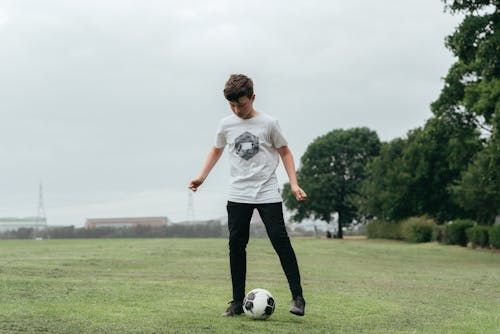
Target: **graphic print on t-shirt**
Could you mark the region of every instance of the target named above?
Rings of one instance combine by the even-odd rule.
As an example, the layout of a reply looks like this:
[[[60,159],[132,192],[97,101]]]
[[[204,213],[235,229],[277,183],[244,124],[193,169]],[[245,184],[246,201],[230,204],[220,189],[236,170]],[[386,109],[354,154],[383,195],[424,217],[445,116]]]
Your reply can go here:
[[[248,160],[255,156],[259,150],[259,138],[247,131],[246,131],[235,139],[235,146],[236,152],[242,159]]]

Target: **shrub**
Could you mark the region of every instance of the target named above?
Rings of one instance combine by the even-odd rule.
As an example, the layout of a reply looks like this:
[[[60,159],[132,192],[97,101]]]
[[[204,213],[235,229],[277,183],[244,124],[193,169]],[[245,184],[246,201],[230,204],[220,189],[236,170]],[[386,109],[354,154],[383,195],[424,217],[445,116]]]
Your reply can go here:
[[[367,237],[370,238],[393,239],[397,240],[401,239],[401,225],[399,222],[395,222],[379,220],[373,220],[367,224],[366,229]]]
[[[489,241],[491,246],[497,249],[500,249],[500,225],[494,225],[489,231]]]
[[[466,230],[474,226],[475,222],[471,220],[456,220],[446,226],[445,233],[445,240],[447,244],[454,245],[467,246],[467,239]]]
[[[424,242],[430,242],[432,239],[433,233],[436,228],[436,223],[431,219],[424,217],[413,217],[406,220],[401,223],[401,235],[403,239],[409,242],[413,242],[417,243]]]
[[[475,226],[466,230],[466,234],[468,239],[472,246],[473,247],[488,247],[489,245],[489,227],[485,226]]]

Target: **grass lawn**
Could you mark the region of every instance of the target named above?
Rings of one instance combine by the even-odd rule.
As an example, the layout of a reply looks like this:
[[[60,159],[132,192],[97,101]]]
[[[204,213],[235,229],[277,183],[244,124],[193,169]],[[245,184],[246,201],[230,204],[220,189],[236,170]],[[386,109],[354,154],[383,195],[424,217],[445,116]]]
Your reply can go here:
[[[409,244],[401,242],[374,240],[332,240],[294,239],[293,243],[300,265],[307,304],[305,317],[298,317],[288,313],[290,297],[287,284],[277,257],[267,239],[251,239],[248,249],[248,267],[247,290],[258,287],[272,291],[277,303],[275,313],[267,321],[256,321],[243,316],[228,318],[219,317],[231,297],[226,239],[95,239],[91,240],[0,240],[0,333],[500,333],[500,254],[434,244]]]

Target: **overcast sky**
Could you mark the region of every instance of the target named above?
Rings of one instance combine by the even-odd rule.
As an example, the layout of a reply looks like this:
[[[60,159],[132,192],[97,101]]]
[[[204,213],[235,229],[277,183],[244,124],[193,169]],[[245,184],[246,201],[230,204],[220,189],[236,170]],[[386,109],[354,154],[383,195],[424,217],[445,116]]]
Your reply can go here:
[[[199,172],[206,153],[213,143],[218,121],[230,113],[221,91],[230,73],[245,73],[255,81],[256,109],[278,118],[298,165],[307,146],[317,137],[337,128],[368,126],[385,141],[404,136],[408,130],[421,126],[431,115],[429,104],[436,99],[443,84],[442,79],[454,59],[444,45],[444,38],[453,31],[461,18],[443,12],[443,3],[437,0],[333,1],[237,0],[200,1],[54,0],[0,0],[0,217],[35,216],[37,212],[39,182],[43,183],[45,209],[49,224],[81,226],[87,217],[166,216],[175,221],[185,220],[188,212],[188,181]],[[226,152],[205,183],[193,197],[195,217],[200,220],[225,216],[228,167]],[[288,180],[281,165],[277,174],[282,184]]]

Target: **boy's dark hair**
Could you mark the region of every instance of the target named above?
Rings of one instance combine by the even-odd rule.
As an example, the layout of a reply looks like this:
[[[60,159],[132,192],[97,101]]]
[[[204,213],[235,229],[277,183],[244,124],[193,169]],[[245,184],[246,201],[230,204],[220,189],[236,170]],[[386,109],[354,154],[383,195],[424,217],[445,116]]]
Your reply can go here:
[[[226,83],[224,90],[224,94],[225,98],[229,101],[237,101],[241,97],[245,96],[250,99],[253,95],[254,91],[253,90],[253,81],[248,77],[242,74],[232,74]]]

